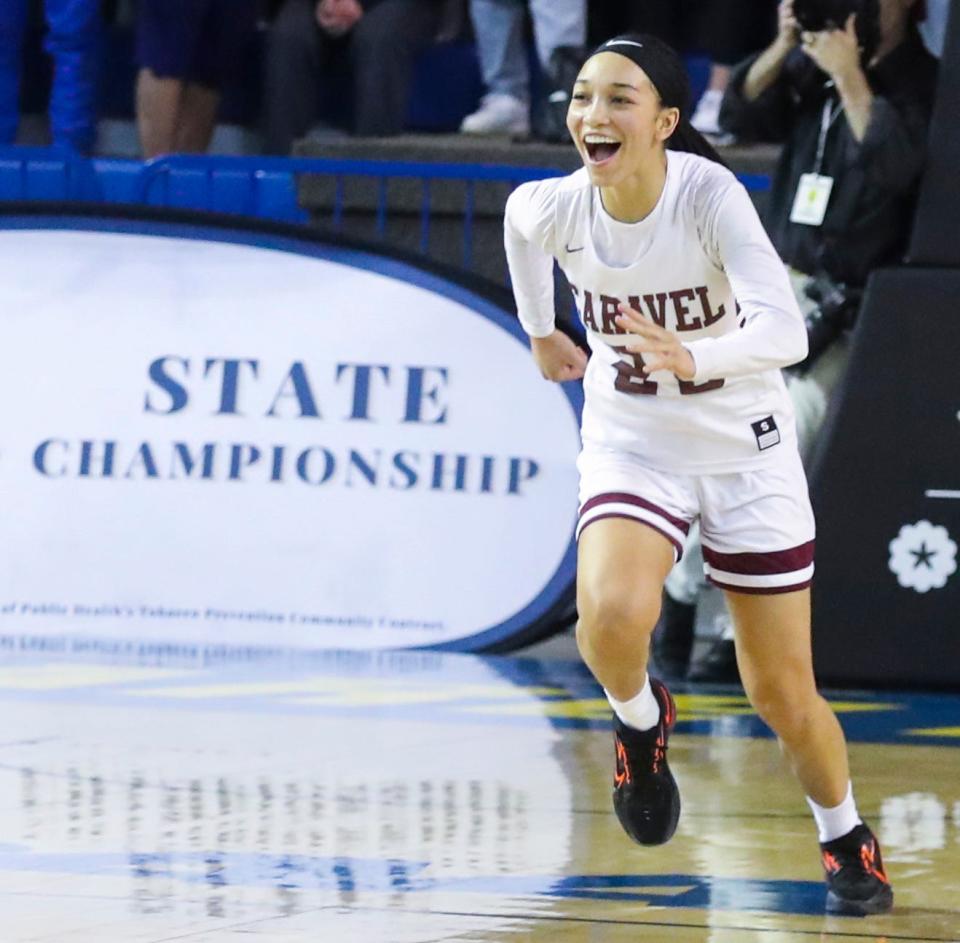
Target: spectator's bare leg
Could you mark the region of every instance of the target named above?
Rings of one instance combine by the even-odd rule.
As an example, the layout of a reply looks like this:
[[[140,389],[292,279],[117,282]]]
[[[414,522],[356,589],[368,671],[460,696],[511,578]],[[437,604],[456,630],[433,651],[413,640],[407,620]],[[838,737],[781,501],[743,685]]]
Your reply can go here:
[[[176,134],[184,85],[179,79],[158,77],[150,69],[141,69],[138,76],[136,94],[137,123],[142,153],[145,159],[175,152]]]
[[[179,119],[175,131],[175,145],[177,153],[206,153],[214,132],[220,98],[219,92],[209,87],[191,82],[185,87],[181,101]]]

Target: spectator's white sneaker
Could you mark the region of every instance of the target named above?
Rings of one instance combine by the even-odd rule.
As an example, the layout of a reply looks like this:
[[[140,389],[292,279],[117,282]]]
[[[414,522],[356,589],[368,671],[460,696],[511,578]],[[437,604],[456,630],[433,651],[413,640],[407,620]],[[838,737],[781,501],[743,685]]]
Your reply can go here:
[[[704,92],[698,103],[691,120],[691,125],[702,134],[721,134],[721,129],[719,123],[720,108],[723,96],[723,92],[715,89],[711,89]]]
[[[464,118],[460,127],[460,131],[467,134],[486,135],[504,134],[525,135],[529,133],[530,127],[529,108],[526,103],[512,96],[498,93],[490,93],[484,97],[478,110]]]
[[[719,118],[723,92],[715,89],[711,89],[704,92],[698,103],[690,122],[694,129],[706,136],[715,144],[719,146],[726,146],[735,142],[735,137],[721,128]]]

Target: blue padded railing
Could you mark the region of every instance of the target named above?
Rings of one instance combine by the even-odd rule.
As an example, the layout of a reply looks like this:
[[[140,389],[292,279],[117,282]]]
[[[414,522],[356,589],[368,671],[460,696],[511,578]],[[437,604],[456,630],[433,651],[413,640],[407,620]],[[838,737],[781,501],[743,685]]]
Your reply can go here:
[[[389,212],[388,185],[392,179],[420,180],[420,250],[428,253],[433,210],[431,184],[436,181],[458,181],[464,184],[462,263],[466,269],[473,269],[473,232],[477,183],[504,183],[512,188],[524,182],[564,174],[558,169],[479,164],[329,159],[172,155],[148,161],[98,158],[87,159],[53,148],[0,148],[0,201],[75,201],[111,204],[129,204],[208,211],[296,223],[307,222],[308,214],[298,205],[297,178],[304,173],[333,179],[332,225],[338,232],[343,226],[347,178],[366,178],[378,181],[375,215],[376,235],[385,237]],[[750,191],[768,190],[770,180],[764,175],[742,174],[738,176]]]
[[[504,183],[514,187],[524,182],[564,174],[558,169],[463,163],[440,163],[309,158],[264,158],[232,157],[210,158],[177,155],[159,158],[143,166],[141,203],[210,209],[301,223],[309,218],[297,203],[296,176],[307,173],[334,179],[332,227],[339,232],[343,223],[346,178],[370,178],[378,182],[375,215],[375,234],[382,239],[386,234],[388,212],[388,185],[391,180],[406,179],[420,181],[420,250],[425,253],[429,250],[432,209],[431,183],[439,180],[460,182],[464,184],[462,265],[472,269],[476,184],[483,182]]]
[[[139,183],[144,166],[140,161],[102,158],[84,159],[71,152],[54,148],[0,147],[0,201],[75,201],[113,203],[138,203]]]

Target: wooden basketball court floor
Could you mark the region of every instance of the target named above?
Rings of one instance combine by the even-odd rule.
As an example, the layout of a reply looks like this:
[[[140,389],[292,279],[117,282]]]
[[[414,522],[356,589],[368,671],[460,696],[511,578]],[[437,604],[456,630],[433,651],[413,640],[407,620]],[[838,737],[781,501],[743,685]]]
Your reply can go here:
[[[153,648],[106,653],[51,641],[46,651],[2,656],[0,691],[6,723],[0,741],[0,937],[1,943],[220,943],[254,941],[338,943],[433,943],[439,941],[738,943],[960,941],[960,695],[828,692],[848,732],[860,808],[881,839],[897,896],[893,914],[869,918],[827,917],[813,822],[775,746],[736,689],[677,688],[680,718],[670,755],[685,801],[678,833],[668,845],[654,849],[635,847],[622,835],[610,808],[612,753],[607,707],[583,668],[574,662],[429,654],[342,654],[254,657]]]

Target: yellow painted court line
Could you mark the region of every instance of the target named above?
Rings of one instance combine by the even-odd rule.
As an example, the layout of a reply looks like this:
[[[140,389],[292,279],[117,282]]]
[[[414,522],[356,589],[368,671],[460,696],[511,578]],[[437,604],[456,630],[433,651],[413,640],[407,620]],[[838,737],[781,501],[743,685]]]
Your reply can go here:
[[[905,710],[906,706],[902,704],[880,703],[853,701],[828,700],[828,702],[835,712],[840,713],[861,713],[876,712],[899,711]]]
[[[283,698],[300,705],[339,707],[369,707],[464,703],[459,709],[472,713],[505,716],[539,716],[576,719],[599,719],[609,716],[609,706],[604,698],[571,698],[565,688],[544,686],[518,687],[507,684],[456,684],[390,679],[337,677],[324,675],[289,680],[255,681],[129,689],[123,692],[126,696],[186,700],[201,700],[227,698]],[[678,720],[686,721],[755,714],[745,695],[678,693],[676,697]],[[900,705],[850,701],[831,701],[837,713],[876,712],[902,709]]]
[[[303,705],[338,706],[405,706],[423,704],[454,704],[465,700],[503,698],[513,699],[518,697],[517,690],[492,689],[484,693],[479,690],[472,692],[459,687],[447,689],[405,687],[401,688],[385,686],[381,688],[363,687],[346,690],[330,691],[319,695],[291,698],[292,702]],[[552,703],[551,701],[521,701],[519,706],[531,703],[535,706]],[[509,704],[505,712],[510,713]]]
[[[558,700],[547,700],[541,701],[525,700],[509,703],[464,705],[459,709],[466,713],[501,716],[534,717],[548,717],[585,720],[604,719],[609,718],[611,709],[608,702],[604,699]]]
[[[705,708],[709,706],[749,706],[749,701],[745,695],[720,695],[693,693],[677,693],[673,695],[679,711],[680,707],[690,707]]]
[[[562,689],[547,687],[520,689],[505,685],[459,684],[429,685],[392,679],[348,678],[342,677],[316,676],[286,681],[242,682],[219,684],[181,686],[158,689],[130,689],[123,693],[133,697],[155,697],[190,700],[275,696],[286,697],[304,696],[298,703],[360,706],[366,704],[435,702],[475,699],[515,698],[526,693],[538,696],[553,696],[564,693]]]
[[[748,713],[753,712],[745,695],[682,694],[674,695],[679,715],[687,712],[694,714],[743,713],[735,708],[746,708]],[[827,699],[833,710],[839,713],[875,712],[903,710],[905,705],[898,704]]]
[[[70,663],[50,663],[41,665],[27,665],[0,668],[0,694],[4,690],[54,690],[122,683],[166,680],[191,674],[191,671],[127,666],[105,666]]]
[[[611,709],[605,698],[597,699],[529,701],[521,701],[510,703],[464,705],[462,709],[466,713],[505,716],[536,716],[584,720],[607,719],[611,716]],[[700,710],[692,708],[681,709],[678,704],[677,721],[688,721],[710,719],[726,716],[739,716],[754,714],[752,707],[739,705],[725,708],[713,706]]]
[[[901,732],[907,735],[939,737],[960,738],[960,726],[953,726],[951,727],[929,728],[923,728],[909,729]]]
[[[462,710],[467,713],[503,716],[536,716],[588,720],[607,719],[610,715],[610,707],[605,698],[591,699],[567,699],[539,701],[524,700],[511,703],[481,704],[463,705]],[[682,694],[676,697],[678,722],[716,719],[721,717],[748,716],[756,714],[745,696]],[[898,705],[872,704],[839,701],[830,703],[838,713],[866,710],[878,711],[898,709]]]

